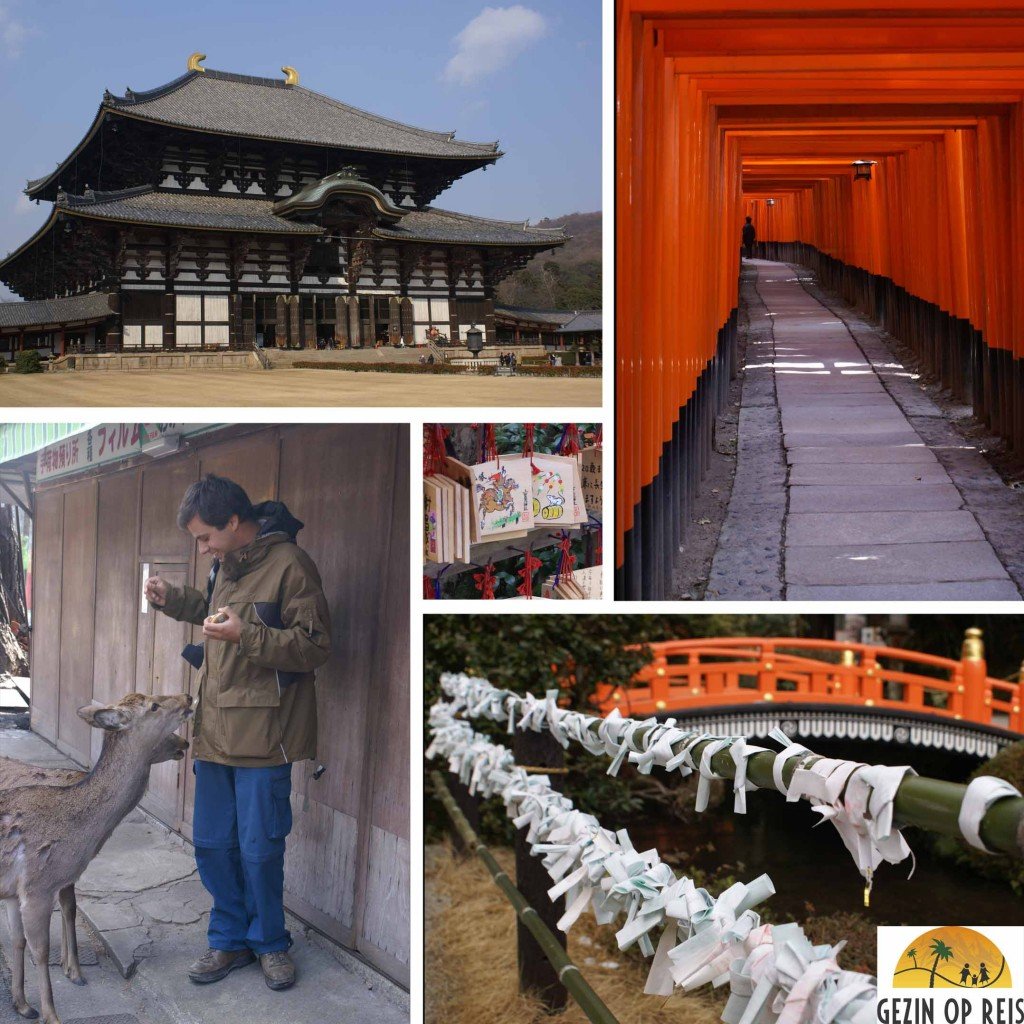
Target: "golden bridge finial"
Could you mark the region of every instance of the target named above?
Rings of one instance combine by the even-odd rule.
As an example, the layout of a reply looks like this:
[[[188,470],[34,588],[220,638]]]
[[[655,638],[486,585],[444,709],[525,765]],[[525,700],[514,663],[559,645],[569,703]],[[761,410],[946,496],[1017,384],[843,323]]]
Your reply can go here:
[[[981,661],[985,658],[984,646],[982,636],[982,630],[976,627],[972,627],[965,630],[965,636],[962,647],[962,657],[964,660]]]
[[[293,86],[299,84],[299,75],[296,69],[290,66],[282,66],[281,70],[285,73],[286,78],[285,80],[287,85]]]
[[[196,51],[188,58],[187,65],[187,71],[205,72],[205,68],[201,67],[201,62],[206,59],[206,54]]]

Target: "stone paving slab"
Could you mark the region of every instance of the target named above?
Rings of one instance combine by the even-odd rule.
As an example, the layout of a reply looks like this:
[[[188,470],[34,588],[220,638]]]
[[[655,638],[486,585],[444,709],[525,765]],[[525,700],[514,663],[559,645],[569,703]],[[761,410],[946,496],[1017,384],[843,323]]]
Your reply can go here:
[[[875,465],[925,463],[939,463],[935,454],[918,439],[914,444],[886,447],[867,445],[851,445],[839,449],[818,447],[791,448],[786,452],[789,465],[809,464],[870,464]]]
[[[790,586],[787,591],[787,599],[798,601],[1021,601],[1021,596],[1015,585],[1008,580],[1000,581],[890,585],[877,584],[844,586]]]
[[[782,371],[776,373],[776,385],[781,398],[789,394],[809,394],[817,396],[823,394],[886,394],[882,383],[876,379],[851,378],[837,379],[826,379],[827,375],[798,375]]]
[[[784,443],[787,448],[814,447],[835,447],[844,448],[849,445],[884,447],[887,449],[920,443],[920,437],[909,427],[902,429],[888,429],[875,432],[865,431],[858,433],[849,433],[806,430],[784,432]]]
[[[852,394],[841,392],[827,397],[812,391],[796,393],[782,397],[786,411],[819,410],[835,410],[852,409],[861,410],[890,409],[892,405],[891,399],[881,390],[876,393]]]
[[[783,429],[786,434],[824,432],[835,434],[850,435],[849,440],[856,444],[859,436],[867,438],[882,433],[886,434],[907,429],[907,421],[891,403],[889,407],[883,411],[860,409],[827,410],[820,408],[795,410],[783,405],[781,416]]]
[[[790,514],[786,527],[786,545],[792,547],[808,546],[819,547],[833,547],[839,539],[845,544],[869,544],[878,545],[954,541],[985,541],[985,536],[975,517],[966,511],[938,512],[922,512],[912,517],[888,512],[870,512]]]
[[[789,513],[906,512],[950,511],[960,509],[963,498],[951,482],[899,486],[864,484],[857,486],[790,486]]]
[[[880,464],[860,463],[799,463],[790,467],[788,479],[791,485],[863,486],[866,482],[875,485],[902,486],[926,483],[940,483],[949,482],[949,477],[945,470],[937,461],[914,463],[884,463]]]
[[[831,547],[787,547],[785,561],[785,577],[788,586],[807,585],[933,583],[1010,579],[987,541],[873,545],[838,545]]]

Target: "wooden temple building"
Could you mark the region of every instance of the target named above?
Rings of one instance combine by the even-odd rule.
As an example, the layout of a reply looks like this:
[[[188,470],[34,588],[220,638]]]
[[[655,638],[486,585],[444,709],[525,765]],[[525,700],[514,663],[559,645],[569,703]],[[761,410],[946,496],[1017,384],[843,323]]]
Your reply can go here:
[[[440,209],[432,204],[457,178],[494,163],[502,154],[497,143],[462,142],[453,133],[421,130],[360,110],[300,86],[294,68],[277,80],[205,69],[195,53],[184,76],[148,92],[105,93],[96,117],[81,141],[51,173],[27,183],[27,196],[52,204],[51,214],[36,234],[0,262],[0,280],[26,301],[0,303],[0,353],[10,359],[17,350],[35,348],[50,353],[156,350],[348,347],[424,343],[431,327],[457,343],[475,325],[495,344],[494,293],[497,282],[536,255],[566,242],[564,230],[486,219]]]
[[[531,345],[543,346],[547,351],[559,351],[574,348],[600,356],[602,349],[602,310],[539,310],[508,306],[496,306],[495,311],[498,345],[508,347]]]

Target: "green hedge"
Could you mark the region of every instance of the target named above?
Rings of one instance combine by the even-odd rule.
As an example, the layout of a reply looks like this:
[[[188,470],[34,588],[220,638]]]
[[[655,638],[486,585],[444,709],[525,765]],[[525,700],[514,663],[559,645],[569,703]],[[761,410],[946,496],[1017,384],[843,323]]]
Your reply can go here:
[[[568,366],[556,367],[546,366],[517,368],[517,374],[533,376],[558,377],[568,377],[572,378],[585,377],[602,377],[602,366]]]
[[[43,372],[42,358],[38,350],[31,349],[19,352],[15,355],[14,372],[25,374]]]
[[[355,372],[374,372],[428,374],[457,374],[463,372],[462,368],[439,363],[431,364],[385,362],[373,363],[334,361],[327,362],[297,361],[291,365],[298,369],[339,370]]]
[[[448,375],[462,374],[468,372],[468,367],[437,363],[430,365],[415,363],[371,363],[332,361],[328,362],[296,361],[291,367],[299,369],[336,370],[356,372],[373,372]],[[563,378],[592,377],[600,377],[602,372],[600,367],[579,367],[521,366],[516,369],[516,376],[529,376]],[[478,376],[497,376],[501,367],[481,365],[476,370]]]

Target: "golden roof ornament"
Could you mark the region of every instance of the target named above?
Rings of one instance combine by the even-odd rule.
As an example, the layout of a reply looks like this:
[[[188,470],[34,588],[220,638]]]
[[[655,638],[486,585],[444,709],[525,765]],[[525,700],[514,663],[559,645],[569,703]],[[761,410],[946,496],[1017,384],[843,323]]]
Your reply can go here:
[[[290,66],[282,66],[281,70],[286,76],[285,81],[286,85],[294,86],[299,84],[299,75],[296,69]]]
[[[972,627],[965,630],[965,637],[962,646],[962,659],[972,661],[982,661],[985,657],[984,646],[982,636],[982,630],[976,627]]]
[[[204,73],[206,69],[201,66],[201,62],[206,59],[206,54],[196,51],[188,58],[187,65],[187,71]]]

